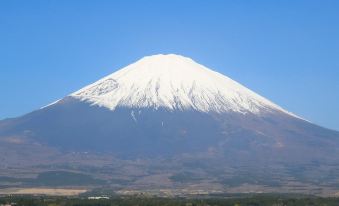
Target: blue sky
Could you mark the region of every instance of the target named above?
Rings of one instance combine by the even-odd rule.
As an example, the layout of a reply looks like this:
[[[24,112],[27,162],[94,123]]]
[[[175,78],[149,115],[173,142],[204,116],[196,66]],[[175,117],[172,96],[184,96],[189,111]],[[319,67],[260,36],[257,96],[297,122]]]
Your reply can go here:
[[[313,122],[339,131],[339,1],[321,0],[286,0],[282,1],[248,0],[227,1],[207,0],[170,0],[166,1],[138,0],[133,1],[123,0],[72,1],[52,0],[31,1],[1,0],[0,8],[0,119],[22,115],[45,105],[70,93],[147,55],[162,53],[174,53],[190,57],[199,62],[230,77],[285,108]]]

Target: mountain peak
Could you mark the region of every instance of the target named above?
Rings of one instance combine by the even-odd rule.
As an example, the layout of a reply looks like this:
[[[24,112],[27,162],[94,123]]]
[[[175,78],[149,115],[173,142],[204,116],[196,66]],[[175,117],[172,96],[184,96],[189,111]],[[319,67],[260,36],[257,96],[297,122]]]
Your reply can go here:
[[[148,56],[146,56],[140,59],[141,60],[157,61],[158,60],[162,61],[166,60],[175,61],[194,61],[191,58],[176,54],[170,53],[168,54],[156,54]]]
[[[199,71],[196,70],[204,70],[205,68],[190,58],[175,54],[158,54],[156,55],[146,56],[142,58],[130,66],[134,65],[136,69],[141,70],[144,72],[155,75],[169,75],[168,73],[174,74],[176,73],[181,75],[191,73],[192,71],[191,75]]]
[[[188,57],[176,54],[156,54],[154,55],[146,56],[142,58],[138,61],[136,62],[147,64],[159,64],[163,65],[164,63],[171,64],[181,65],[186,64],[199,64],[192,59]],[[160,67],[159,69],[161,69]],[[184,67],[183,69],[185,69]]]
[[[134,63],[127,66],[69,95],[70,96],[95,105],[106,107],[109,109],[114,110],[119,107],[140,108],[152,108],[154,109],[163,108],[171,110],[196,110],[202,112],[215,112],[219,113],[231,111],[231,112],[250,113],[260,113],[276,111],[282,111],[289,114],[289,113],[273,103],[248,89],[235,81],[196,62],[189,58],[174,54],[146,56]]]

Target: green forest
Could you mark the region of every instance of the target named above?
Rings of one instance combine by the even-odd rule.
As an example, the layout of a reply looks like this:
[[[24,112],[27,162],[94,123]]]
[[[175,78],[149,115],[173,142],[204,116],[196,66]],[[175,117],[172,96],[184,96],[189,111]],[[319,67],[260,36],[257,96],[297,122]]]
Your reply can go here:
[[[86,198],[49,197],[23,196],[9,196],[0,198],[0,205],[34,206],[220,206],[292,206],[339,206],[339,198],[304,197],[300,198],[292,197],[266,196],[257,196],[237,198],[197,198],[193,199],[189,198],[167,198],[145,197],[116,197],[106,200],[89,200]]]

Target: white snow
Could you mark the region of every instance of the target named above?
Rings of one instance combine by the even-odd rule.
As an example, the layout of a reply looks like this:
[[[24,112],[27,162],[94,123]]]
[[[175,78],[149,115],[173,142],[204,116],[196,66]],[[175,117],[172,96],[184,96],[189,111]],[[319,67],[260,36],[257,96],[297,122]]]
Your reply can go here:
[[[42,109],[43,109],[53,105],[57,103],[61,100],[63,99],[59,99],[45,106],[39,108]]]
[[[257,114],[262,112],[281,111],[293,115],[270,101],[253,92],[235,81],[217,72],[211,70],[189,58],[178,55],[171,54],[165,55],[162,54],[145,57],[136,62],[81,89],[71,94],[70,96],[87,102],[114,110],[118,107],[143,108],[165,108],[169,110],[182,110],[191,109],[203,112],[216,112],[218,113],[230,111],[244,113],[253,113]]]
[[[131,116],[135,123],[136,121],[137,123],[137,120],[135,116],[133,109],[131,112]]]

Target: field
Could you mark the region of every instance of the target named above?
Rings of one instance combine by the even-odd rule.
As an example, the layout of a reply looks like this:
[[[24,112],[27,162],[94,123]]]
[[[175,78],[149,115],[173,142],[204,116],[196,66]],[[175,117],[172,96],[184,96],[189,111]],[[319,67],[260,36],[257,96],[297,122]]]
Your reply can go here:
[[[78,195],[87,191],[86,189],[78,189],[54,188],[11,188],[7,189],[0,189],[0,195],[17,195],[15,194],[24,195],[43,195],[62,196],[73,196]]]

